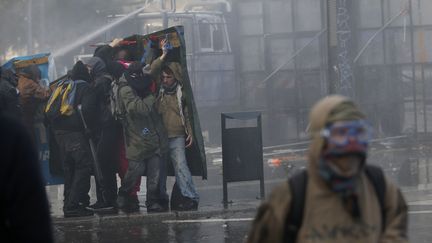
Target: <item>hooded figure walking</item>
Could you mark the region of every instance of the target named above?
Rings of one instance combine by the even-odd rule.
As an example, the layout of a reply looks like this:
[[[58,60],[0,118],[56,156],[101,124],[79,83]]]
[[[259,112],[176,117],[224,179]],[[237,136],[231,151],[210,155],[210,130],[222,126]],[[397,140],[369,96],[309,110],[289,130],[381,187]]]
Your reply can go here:
[[[310,114],[310,132],[312,140],[309,149],[307,170],[299,177],[301,173],[275,189],[268,200],[260,206],[248,237],[247,242],[330,242],[334,243],[387,242],[408,242],[407,235],[407,206],[399,189],[387,178],[378,167],[371,166],[366,163],[367,151],[371,130],[363,115],[352,101],[345,97],[336,95],[324,98],[315,105]],[[300,178],[304,183],[294,183],[294,178]],[[303,184],[303,190],[296,190],[300,187],[292,186]]]

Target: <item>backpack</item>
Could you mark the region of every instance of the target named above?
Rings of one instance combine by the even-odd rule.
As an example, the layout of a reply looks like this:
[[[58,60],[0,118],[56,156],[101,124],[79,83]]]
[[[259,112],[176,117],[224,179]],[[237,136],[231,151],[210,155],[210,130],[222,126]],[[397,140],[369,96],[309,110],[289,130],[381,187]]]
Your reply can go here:
[[[65,80],[58,83],[57,86],[50,97],[45,107],[44,112],[46,116],[49,121],[53,121],[59,117],[64,116],[70,116],[74,113],[75,109],[75,105],[76,85],[80,83],[87,83],[82,80],[71,81],[73,80]]]
[[[118,81],[119,80],[113,80],[111,83],[110,105],[112,116],[118,121],[122,121],[125,119],[126,115],[126,111],[119,96],[119,92],[121,88],[127,85],[127,83]]]
[[[285,226],[285,231],[284,242],[296,242],[298,232],[302,224],[305,201],[305,197],[307,185],[308,176],[306,170],[303,170],[291,177],[288,181],[290,187],[292,191],[292,199],[289,212],[286,219]],[[378,200],[381,212],[382,231],[386,230],[385,229],[385,224],[386,214],[384,205],[385,203],[385,190],[386,186],[384,174],[381,168],[371,165],[365,165],[365,171],[367,176],[369,180],[372,184],[375,190]]]

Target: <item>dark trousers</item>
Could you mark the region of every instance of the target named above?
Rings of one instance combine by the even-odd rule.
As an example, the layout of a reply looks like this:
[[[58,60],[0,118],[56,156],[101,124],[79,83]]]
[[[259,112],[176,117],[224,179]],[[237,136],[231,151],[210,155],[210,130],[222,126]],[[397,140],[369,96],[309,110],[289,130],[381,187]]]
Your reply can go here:
[[[146,174],[146,184],[147,188],[146,197],[147,205],[151,205],[155,203],[159,203],[160,204],[162,200],[160,190],[160,165],[163,161],[161,159],[159,155],[155,155],[150,158],[143,161],[135,161],[129,160],[129,165],[125,177],[119,190],[119,195],[123,196],[128,197],[133,189],[138,178]]]
[[[64,211],[73,210],[77,209],[82,201],[89,198],[88,193],[90,189],[90,179],[92,167],[92,159],[88,141],[85,137],[83,133],[79,132],[61,131],[57,130],[54,131],[57,142],[59,146],[61,158],[63,163],[64,175],[65,180],[64,185]]]
[[[160,198],[161,206],[168,208],[169,206],[169,196],[167,193],[166,183],[167,177],[167,155],[165,154],[161,159],[160,168],[159,187]]]
[[[98,159],[99,167],[101,171],[103,179],[102,181],[103,185],[100,185],[100,180],[96,179],[96,184],[97,200],[101,202],[105,201],[105,203],[112,204],[116,202],[117,196],[117,188],[116,173],[118,169],[120,156],[119,153],[120,148],[119,145],[120,133],[121,131],[119,126],[114,125],[105,127],[101,130],[100,135],[97,141],[97,155]]]

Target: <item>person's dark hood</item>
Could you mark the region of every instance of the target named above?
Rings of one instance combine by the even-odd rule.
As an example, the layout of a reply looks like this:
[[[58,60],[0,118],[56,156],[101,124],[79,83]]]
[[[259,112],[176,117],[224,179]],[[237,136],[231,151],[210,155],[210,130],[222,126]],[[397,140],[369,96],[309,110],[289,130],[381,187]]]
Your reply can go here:
[[[139,92],[143,92],[146,91],[151,84],[153,80],[152,76],[148,73],[143,72],[143,68],[141,63],[137,62],[131,64],[124,74],[127,81],[130,86],[134,89]]]
[[[41,72],[37,65],[32,65],[28,66],[19,71],[19,74],[23,75],[28,78],[34,81],[36,81],[40,79],[41,77]]]
[[[83,80],[87,82],[91,82],[91,80],[92,80],[87,68],[81,61],[78,61],[73,67],[73,68],[70,75],[72,80]]]
[[[112,61],[107,64],[108,73],[113,76],[116,80],[120,79],[121,75],[122,76],[126,69],[123,65],[115,61]]]
[[[93,57],[89,59],[86,64],[92,68],[90,75],[94,78],[97,78],[107,73],[107,70],[105,62],[100,58],[98,57]]]
[[[16,87],[18,83],[18,78],[16,74],[11,70],[13,69],[3,69],[1,74],[1,78],[2,82],[4,81],[9,83],[13,86]]]

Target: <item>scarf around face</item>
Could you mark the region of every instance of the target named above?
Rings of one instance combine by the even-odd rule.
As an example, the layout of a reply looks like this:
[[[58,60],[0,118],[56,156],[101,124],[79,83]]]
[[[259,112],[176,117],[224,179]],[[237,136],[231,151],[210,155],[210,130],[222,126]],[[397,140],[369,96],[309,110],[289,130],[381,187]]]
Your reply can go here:
[[[345,207],[354,219],[360,219],[361,215],[358,199],[358,195],[356,189],[356,181],[358,177],[358,173],[352,177],[344,177],[339,175],[329,166],[327,161],[322,157],[319,162],[319,173],[320,175],[328,185],[332,191],[338,194],[342,200]]]
[[[178,82],[176,79],[175,81],[172,85],[167,87],[168,86],[163,86],[164,90],[164,93],[170,95],[172,95],[176,93],[177,89]]]
[[[351,177],[344,177],[340,175],[329,166],[328,152],[336,152],[335,156],[342,156],[351,154],[347,146],[340,151],[322,151],[318,163],[318,172],[321,178],[327,183],[331,190],[339,195],[342,200],[345,207],[354,219],[361,219],[361,213],[358,200],[358,193],[356,190],[357,180],[360,173],[363,169],[365,161],[366,153],[365,151],[364,156],[360,155],[363,159],[357,174]],[[347,121],[365,119],[365,116],[352,101],[346,100],[339,104],[330,111],[326,120],[326,124],[330,125],[331,124],[338,121]]]

